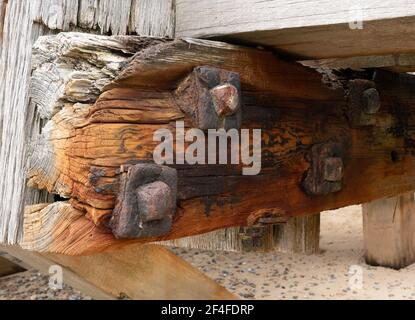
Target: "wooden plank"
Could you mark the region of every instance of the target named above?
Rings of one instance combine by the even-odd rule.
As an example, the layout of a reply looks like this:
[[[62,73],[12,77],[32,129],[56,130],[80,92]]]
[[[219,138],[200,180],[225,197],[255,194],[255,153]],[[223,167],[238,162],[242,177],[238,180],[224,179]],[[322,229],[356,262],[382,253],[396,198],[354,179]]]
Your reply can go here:
[[[339,58],[316,60],[308,60],[300,61],[301,64],[314,68],[341,69],[348,69],[346,68],[355,69],[380,68],[399,73],[410,72],[415,71],[415,54],[396,54],[394,55],[372,56],[366,56],[343,58]]]
[[[24,267],[29,268],[33,268],[45,275],[50,276],[50,267],[55,266],[60,263],[51,259],[45,255],[41,255],[37,253],[26,251],[17,246],[1,246],[0,250],[7,253],[11,256],[16,258],[22,261]],[[95,299],[102,300],[113,300],[117,298],[109,294],[100,289],[67,268],[62,266],[63,282],[77,290]]]
[[[2,247],[2,250],[47,274],[50,266],[58,264],[63,267],[63,281],[86,294],[97,299],[112,299],[116,297],[138,299],[179,300],[183,299],[194,300],[221,300],[236,299],[236,297],[192,266],[163,247],[154,245],[146,245],[144,246],[134,246],[114,252],[90,256],[72,257],[57,255],[42,255],[23,250],[18,247]]]
[[[369,203],[363,205],[363,216],[364,234],[365,254],[366,262],[371,265],[387,267],[397,269],[403,268],[415,262],[415,202],[414,193],[412,192],[396,197],[379,200]]]
[[[299,1],[285,0],[237,0],[233,1],[211,0],[203,0],[195,2],[191,0],[177,0],[176,10],[177,14],[176,37],[192,37],[216,39],[260,45],[274,48],[297,57],[304,57],[318,59],[326,58],[407,53],[415,50],[415,41],[412,31],[415,25],[415,5],[407,0],[387,1],[346,1],[336,0],[332,1],[318,0]],[[364,20],[363,29],[351,29],[348,24],[361,18]]]
[[[62,202],[28,209],[26,214],[24,247],[33,250],[57,252],[71,255],[103,251],[132,243],[173,239],[200,234],[227,227],[252,225],[267,214],[289,217],[314,213],[403,193],[415,189],[413,146],[414,101],[413,88],[415,77],[408,75],[398,75],[384,71],[370,74],[323,75],[297,64],[281,61],[271,52],[208,41],[186,39],[147,45],[118,75],[116,79],[104,88],[95,104],[73,100],[59,108],[59,99],[50,103],[58,105],[57,111],[34,144],[29,170],[29,184],[71,199],[69,203]],[[134,194],[120,191],[135,164],[153,163],[153,152],[159,143],[152,138],[159,128],[176,132],[175,121],[182,120],[186,129],[199,126],[182,105],[181,85],[206,66],[219,68],[225,73],[230,71],[240,74],[241,98],[244,103],[242,129],[261,129],[261,173],[255,176],[243,176],[242,165],[170,165],[177,173],[177,209],[168,213],[172,229],[145,236],[114,235],[113,212],[120,194]],[[326,176],[320,167],[329,153],[334,155],[328,163],[330,168],[333,160],[341,168],[339,177]],[[375,111],[365,109],[363,95],[366,91],[378,94]],[[76,43],[73,35],[62,34],[58,37],[43,38],[43,43],[53,43],[62,39]],[[52,56],[60,61],[71,58],[58,55]],[[72,81],[61,82],[70,89]],[[86,35],[77,34],[79,41]],[[97,44],[104,39],[96,38]],[[319,179],[324,180],[319,188]]]
[[[0,278],[6,276],[21,272],[23,272],[25,269],[22,268],[18,265],[10,261],[5,258],[0,256]]]
[[[53,30],[61,30],[68,31],[75,27],[81,28],[85,30],[95,30],[103,34],[123,35],[128,34],[135,34],[156,36],[163,37],[174,37],[174,13],[173,0],[123,0],[119,1],[107,0],[68,0],[64,1],[46,0],[34,0],[34,20],[38,23],[43,24]]]
[[[351,80],[347,75],[322,82],[322,75],[299,65],[283,62],[267,51],[251,49],[214,42],[188,39],[149,45],[106,87],[95,104],[67,104],[55,114],[34,146],[29,171],[29,183],[71,199],[70,203],[56,203],[48,207],[28,208],[25,223],[25,238],[23,244],[27,249],[72,254],[101,251],[136,241],[141,242],[172,239],[199,234],[226,227],[252,225],[264,215],[291,216],[305,215],[398,194],[415,189],[413,147],[413,119],[411,110],[415,107],[413,93],[414,77],[379,71],[372,80]],[[172,165],[178,176],[178,206],[169,232],[146,237],[115,240],[108,225],[119,194],[120,177],[125,177],[125,164],[153,161],[153,150],[159,144],[152,139],[155,130],[167,128],[175,133],[175,120],[182,120],[188,128],[196,126],[193,118],[180,107],[178,84],[196,67],[208,65],[239,73],[244,107],[242,128],[262,128],[261,174],[254,176],[242,176],[241,165],[210,166],[206,165]],[[319,176],[320,151],[329,148],[343,160],[344,181],[324,184],[334,190],[314,190]],[[362,94],[356,88],[359,84],[372,91],[376,85],[380,96],[381,107],[376,114],[366,114],[355,95]],[[62,39],[83,43],[84,35],[63,35],[43,39],[54,44]],[[63,62],[69,58],[58,54],[53,56]],[[115,40],[96,38],[97,43]],[[66,79],[65,87],[74,83]]]

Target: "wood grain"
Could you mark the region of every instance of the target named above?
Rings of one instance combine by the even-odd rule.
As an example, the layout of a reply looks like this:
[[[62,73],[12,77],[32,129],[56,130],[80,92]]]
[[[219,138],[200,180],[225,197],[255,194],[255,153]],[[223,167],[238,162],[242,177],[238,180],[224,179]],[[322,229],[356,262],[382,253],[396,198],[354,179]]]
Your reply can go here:
[[[405,0],[391,1],[342,1],[308,0],[304,1],[282,0],[238,0],[234,1],[212,0],[202,0],[195,3],[191,0],[177,0],[176,10],[177,14],[176,36],[215,39],[238,43],[246,43],[270,47],[297,57],[303,57],[316,59],[414,52],[415,44],[413,35],[415,8],[414,4]],[[357,21],[361,16],[363,20],[363,29],[352,30],[349,26],[350,22]]]
[[[239,73],[242,87],[243,111],[242,129],[262,128],[262,170],[259,176],[242,176],[240,165],[173,165],[178,172],[178,206],[172,229],[166,236],[135,240],[141,242],[172,239],[199,234],[222,228],[247,225],[252,219],[270,211],[277,211],[284,216],[304,215],[368,201],[409,191],[415,187],[413,148],[413,76],[378,72],[374,78],[374,84],[380,92],[382,106],[379,112],[371,117],[371,125],[356,125],[348,116],[350,107],[346,99],[349,80],[355,77],[373,77],[365,74],[321,74],[296,64],[284,62],[270,52],[208,41],[188,39],[157,44],[140,51],[134,58],[104,90],[95,104],[81,105],[74,103],[66,105],[51,119],[34,145],[29,172],[29,184],[72,199],[63,205],[54,204],[49,214],[42,209],[28,209],[36,230],[45,232],[32,232],[27,225],[24,245],[33,250],[49,251],[75,255],[109,250],[130,244],[131,240],[123,241],[115,240],[106,227],[117,194],[120,169],[123,165],[152,161],[152,152],[157,144],[153,140],[153,133],[159,128],[175,130],[175,120],[183,120],[187,128],[193,127],[192,118],[180,111],[175,90],[180,82],[197,66],[207,65]],[[340,192],[319,196],[308,195],[301,185],[310,165],[310,153],[314,145],[334,141],[343,147],[344,175]],[[77,220],[70,223],[64,218],[68,213]]]
[[[23,250],[17,246],[1,247],[2,250],[19,259],[28,265],[48,275],[50,266],[60,265],[63,270],[63,282],[96,299],[107,300],[122,298],[149,300],[153,299],[162,300],[190,299],[195,300],[233,300],[238,298],[219,285],[192,266],[163,247],[152,245],[139,246],[135,245],[117,252],[81,257],[71,257],[49,254],[45,255]]]
[[[362,56],[343,58],[339,58],[316,60],[306,60],[299,62],[305,65],[314,68],[341,69],[348,69],[346,68],[355,69],[381,68],[399,73],[411,72],[415,71],[415,55],[410,53],[406,54],[383,55],[375,56]]]
[[[366,262],[370,265],[400,269],[410,265],[415,262],[415,235],[414,231],[415,227],[415,201],[413,192],[396,197],[383,199],[368,203],[363,205],[363,215],[364,237],[365,256]]]
[[[81,31],[91,33],[113,34],[117,35],[138,34],[150,36],[174,37],[174,9],[172,0],[124,0],[120,1],[104,0],[67,0],[63,1],[45,0],[22,1],[18,0],[1,0],[0,5],[0,127],[0,163],[3,182],[0,186],[0,243],[15,244],[21,239],[23,210],[24,204],[41,203],[51,200],[46,192],[25,188],[25,149],[32,136],[37,134],[43,126],[43,120],[35,111],[37,106],[29,101],[28,97],[31,68],[32,46],[39,36],[53,34],[62,31]],[[59,77],[54,84],[50,89],[55,88],[58,83]],[[96,78],[93,84],[101,84]]]

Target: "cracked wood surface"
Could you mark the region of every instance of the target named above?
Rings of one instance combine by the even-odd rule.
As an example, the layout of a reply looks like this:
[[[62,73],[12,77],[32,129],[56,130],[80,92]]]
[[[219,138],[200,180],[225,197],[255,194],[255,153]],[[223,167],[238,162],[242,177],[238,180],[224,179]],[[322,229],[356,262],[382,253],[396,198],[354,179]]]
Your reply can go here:
[[[174,37],[174,4],[172,0],[11,0],[0,0],[0,139],[0,164],[2,175],[2,184],[0,184],[0,244],[17,244],[21,238],[23,209],[25,204],[51,201],[47,193],[25,188],[25,179],[24,175],[26,146],[33,135],[40,131],[44,121],[35,110],[34,104],[30,104],[28,97],[31,67],[32,45],[41,35],[55,34],[60,31],[77,31],[115,35],[136,34],[147,36]],[[104,84],[98,79],[89,79],[96,82],[97,89]],[[75,81],[79,89],[85,86],[85,82]],[[108,78],[109,74],[100,74]],[[112,70],[110,65],[106,71]],[[53,88],[58,89],[55,82]]]
[[[118,70],[115,79],[103,87],[97,101],[85,103],[74,101],[60,102],[65,98],[58,94],[52,104],[53,116],[32,148],[28,184],[71,199],[66,202],[27,208],[25,218],[25,238],[22,246],[32,250],[78,255],[115,249],[132,243],[172,239],[199,234],[222,228],[248,224],[268,210],[287,216],[309,214],[363,202],[412,190],[415,186],[412,130],[414,101],[412,94],[414,80],[412,76],[399,76],[386,72],[378,72],[374,81],[380,93],[382,102],[381,110],[371,119],[373,125],[356,126],[348,120],[347,84],[355,75],[323,75],[299,65],[281,61],[270,52],[239,47],[216,42],[188,39],[165,42],[157,39],[153,40]],[[240,73],[243,106],[242,129],[262,128],[262,173],[257,176],[242,176],[239,165],[174,165],[178,172],[178,206],[172,229],[166,236],[131,240],[116,240],[107,227],[117,195],[120,167],[126,164],[152,162],[152,152],[157,143],[153,141],[153,133],[159,128],[175,130],[175,120],[183,120],[187,128],[193,127],[192,119],[180,110],[175,91],[180,82],[196,67],[206,65]],[[344,148],[344,174],[342,191],[322,196],[308,196],[302,188],[303,178],[310,166],[310,151],[313,145],[331,141],[339,142]],[[64,34],[40,40],[46,43],[65,39],[75,43],[86,35]],[[71,88],[71,81],[63,82],[63,88]],[[116,40],[96,37],[96,42]],[[135,38],[134,43],[147,43]],[[90,60],[82,54],[77,58]],[[66,61],[64,54],[57,58]]]

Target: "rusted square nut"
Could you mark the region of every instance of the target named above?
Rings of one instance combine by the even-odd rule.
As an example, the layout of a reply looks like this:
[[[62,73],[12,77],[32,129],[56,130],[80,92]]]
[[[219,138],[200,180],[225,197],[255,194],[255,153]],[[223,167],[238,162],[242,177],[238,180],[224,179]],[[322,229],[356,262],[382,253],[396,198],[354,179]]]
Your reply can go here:
[[[354,125],[361,126],[374,125],[376,122],[374,115],[380,110],[381,106],[381,100],[379,92],[376,88],[376,84],[372,81],[363,79],[350,80],[348,85],[349,89],[348,103],[349,105],[349,117],[352,121]]]
[[[140,187],[136,190],[137,206],[140,210],[142,218],[142,223],[147,223],[155,221],[160,221],[167,217],[171,212],[175,210],[176,201],[173,197],[171,188],[165,183],[161,181],[157,181]]]
[[[333,182],[337,182],[342,180],[343,176],[343,162],[341,158],[337,157],[329,157],[324,160],[324,177],[325,181]]]
[[[177,171],[172,168],[151,164],[137,164],[139,165],[130,166],[121,174],[119,192],[110,222],[110,226],[115,237],[120,239],[133,238],[140,238],[162,236],[168,233],[171,229],[173,216],[176,210],[177,188]]]
[[[334,193],[340,191],[342,187],[342,181],[344,173],[344,165],[343,163],[344,151],[340,143],[332,142],[318,144],[313,146],[309,155],[310,167],[305,176],[302,185],[305,192],[310,195],[326,195],[330,193]]]
[[[183,112],[191,117],[195,126],[202,130],[223,128],[227,130],[234,128],[240,129],[242,120],[241,97],[241,87],[239,74],[225,70],[207,66],[195,67],[191,74],[181,83],[175,93],[176,101],[179,107]]]

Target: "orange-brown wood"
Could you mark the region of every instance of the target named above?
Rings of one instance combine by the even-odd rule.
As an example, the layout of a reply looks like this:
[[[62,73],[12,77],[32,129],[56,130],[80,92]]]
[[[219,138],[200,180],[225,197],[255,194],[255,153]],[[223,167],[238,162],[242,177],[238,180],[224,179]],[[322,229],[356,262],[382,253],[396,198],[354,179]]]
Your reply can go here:
[[[412,136],[415,106],[412,90],[415,79],[411,76],[399,76],[386,72],[378,73],[374,80],[382,100],[381,110],[372,117],[373,125],[354,125],[348,116],[347,81],[357,75],[325,76],[299,65],[281,61],[270,52],[195,40],[178,40],[148,48],[138,54],[130,64],[113,83],[107,86],[96,103],[81,111],[68,105],[51,120],[39,149],[48,146],[48,165],[44,165],[45,159],[34,158],[29,173],[29,184],[72,199],[64,210],[73,210],[76,221],[68,224],[58,220],[54,225],[51,239],[45,241],[26,240],[27,248],[75,255],[108,250],[131,243],[171,239],[194,235],[222,228],[247,224],[256,213],[277,210],[287,216],[310,214],[398,194],[415,188],[415,162]],[[156,129],[167,128],[175,132],[175,120],[183,120],[187,128],[194,127],[191,118],[183,113],[178,106],[175,88],[196,66],[207,65],[239,73],[242,87],[243,113],[242,129],[262,129],[262,172],[257,176],[242,176],[240,165],[173,165],[178,171],[178,205],[172,229],[166,236],[132,240],[115,240],[107,227],[117,195],[120,169],[123,165],[152,161],[152,152],[158,143],[152,140]],[[341,192],[318,196],[307,195],[301,183],[310,165],[309,153],[313,145],[328,142],[340,143],[343,149],[344,174]],[[30,210],[30,215],[41,210]]]

